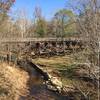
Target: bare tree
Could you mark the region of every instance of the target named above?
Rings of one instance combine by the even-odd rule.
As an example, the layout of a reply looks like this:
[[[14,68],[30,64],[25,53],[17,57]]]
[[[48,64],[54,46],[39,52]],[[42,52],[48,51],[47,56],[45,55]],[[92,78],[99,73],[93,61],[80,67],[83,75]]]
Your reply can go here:
[[[78,12],[78,14],[75,18],[75,19],[77,22],[78,30],[81,34],[81,37],[84,42],[85,46],[85,50],[84,48],[85,54],[84,52],[85,58],[85,64],[87,68],[89,73],[88,73],[90,78],[94,80],[93,81],[97,84],[98,84],[98,94],[100,89],[100,83],[99,85],[100,79],[100,75],[99,77],[100,73],[100,1],[98,0],[75,0],[77,1],[73,1],[75,5],[70,5],[72,10],[76,12]],[[98,96],[98,100],[99,100],[99,94]]]
[[[28,20],[26,11],[22,9],[20,10],[18,10],[16,16],[15,15],[16,19],[15,21],[17,26],[19,27],[20,31],[19,31],[21,36],[19,37],[23,38],[27,36],[28,32],[29,31],[27,31],[30,25],[30,21]]]

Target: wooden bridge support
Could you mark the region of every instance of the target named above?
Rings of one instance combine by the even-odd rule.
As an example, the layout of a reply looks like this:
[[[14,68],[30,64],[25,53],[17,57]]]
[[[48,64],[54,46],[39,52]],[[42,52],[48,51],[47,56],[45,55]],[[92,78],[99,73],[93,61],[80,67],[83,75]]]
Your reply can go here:
[[[3,44],[6,52],[11,53],[9,52],[16,53],[19,55],[28,53],[33,52],[36,54],[34,55],[38,55],[38,56],[42,54],[54,55],[57,54],[55,55],[64,54],[69,51],[73,52],[71,51],[77,51],[78,49],[82,49],[83,44],[82,43],[81,41],[74,41],[70,40],[68,41],[45,41],[31,42],[33,41],[27,42],[23,42],[19,43],[21,42],[15,43],[10,43],[12,42],[8,43],[5,43]],[[10,54],[8,55],[10,56]],[[10,59],[10,57],[8,58]]]

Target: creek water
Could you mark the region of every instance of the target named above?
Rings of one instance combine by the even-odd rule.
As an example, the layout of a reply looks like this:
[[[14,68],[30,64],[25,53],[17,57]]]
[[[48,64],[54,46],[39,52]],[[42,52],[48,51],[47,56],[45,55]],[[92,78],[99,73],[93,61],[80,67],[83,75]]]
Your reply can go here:
[[[21,99],[19,100],[70,100],[72,99],[68,98],[68,96],[64,96],[54,91],[49,90],[45,84],[44,85],[44,81],[41,75],[37,72],[36,71],[35,69],[30,67],[30,65],[28,65],[26,66],[31,68],[31,69],[29,73],[30,77],[28,82],[29,90],[29,95],[25,97],[21,97]]]
[[[39,79],[35,79],[35,77],[33,76],[31,76],[29,82],[29,95],[26,97],[22,97],[24,98],[20,100],[72,100],[66,96],[60,95],[62,94],[57,93],[54,91],[47,89],[46,85],[44,84],[43,83],[43,79],[42,81],[39,77]],[[33,79],[31,78],[34,77]]]

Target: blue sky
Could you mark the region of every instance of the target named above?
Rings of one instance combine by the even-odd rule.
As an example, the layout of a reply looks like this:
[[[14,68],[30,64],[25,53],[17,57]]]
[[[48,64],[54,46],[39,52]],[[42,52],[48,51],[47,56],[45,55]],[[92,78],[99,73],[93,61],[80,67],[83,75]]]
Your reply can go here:
[[[12,11],[14,11],[18,9],[20,10],[21,9],[25,9],[27,13],[28,17],[28,18],[32,18],[32,17],[34,10],[35,7],[38,6],[42,9],[42,13],[44,17],[45,16],[46,19],[51,19],[53,17],[54,13],[60,9],[65,7],[66,3],[67,0],[16,0],[16,2],[12,8]]]

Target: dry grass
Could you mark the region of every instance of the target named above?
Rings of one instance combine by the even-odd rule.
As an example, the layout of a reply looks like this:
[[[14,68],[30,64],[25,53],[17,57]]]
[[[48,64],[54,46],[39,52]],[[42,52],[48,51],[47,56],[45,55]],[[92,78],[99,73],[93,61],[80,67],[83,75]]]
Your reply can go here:
[[[42,65],[49,67],[53,66],[51,67],[54,68],[52,67],[56,68],[55,67],[57,68],[57,65],[62,65],[60,66],[66,65],[64,66],[72,64],[74,60],[72,57],[68,56],[63,56],[57,57],[59,56],[55,57],[57,56],[53,57],[47,58],[38,58],[33,60],[34,63]]]
[[[1,63],[3,64],[0,64],[0,100],[19,100],[20,96],[22,96],[26,95],[27,91],[28,93],[26,86],[27,88],[27,82],[29,77],[27,72],[24,71],[18,68],[16,68],[12,66],[12,67],[5,63]]]
[[[83,60],[81,52],[79,53],[70,55],[62,56],[55,57],[45,58],[38,58],[32,61],[35,63],[41,65],[43,65],[43,68],[47,70],[49,73],[49,71],[52,72],[58,72],[60,74],[62,81],[63,85],[66,86],[66,85],[73,86],[73,84],[74,84],[80,88],[81,88],[81,90],[85,93],[87,93],[88,90],[90,98],[92,100],[97,100],[97,91],[92,83],[88,81],[88,82],[83,80],[80,78],[78,78],[74,76],[75,72],[75,70],[72,70],[76,67],[78,66],[75,66],[75,63],[79,63],[80,61],[80,63],[86,61],[84,60]],[[80,95],[82,94],[78,93],[80,94],[75,94],[75,99],[76,97],[79,98],[74,100],[80,100]],[[83,69],[79,70],[82,71],[82,70]]]
[[[33,62],[39,65],[41,65],[46,66],[42,68],[45,70],[46,69],[49,73],[54,72],[58,72],[62,78],[62,81],[65,86],[67,84],[68,85],[72,84],[72,80],[70,80],[70,79],[66,77],[66,74],[64,78],[61,73],[62,72],[59,73],[60,70],[67,70],[67,68],[73,65],[76,60],[72,57],[74,56],[68,55],[64,55],[66,56],[56,56],[48,58],[39,58],[33,59]]]

